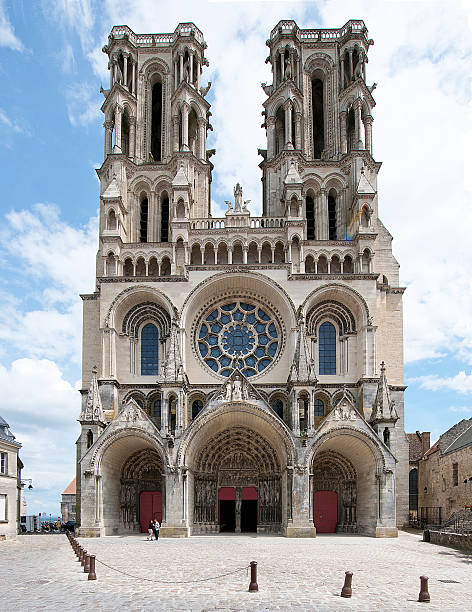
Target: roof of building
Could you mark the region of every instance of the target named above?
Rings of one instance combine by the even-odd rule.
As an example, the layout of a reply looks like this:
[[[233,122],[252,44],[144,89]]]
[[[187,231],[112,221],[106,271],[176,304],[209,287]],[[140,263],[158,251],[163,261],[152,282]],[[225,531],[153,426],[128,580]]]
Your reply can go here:
[[[74,477],[73,479],[66,488],[63,492],[62,495],[75,495],[76,493],[76,478]]]
[[[463,419],[440,436],[439,443],[441,454],[448,453],[468,445],[472,443],[472,431],[470,431],[472,427],[472,418],[468,419]]]
[[[409,441],[409,461],[411,462],[418,461],[422,456],[422,441],[420,437],[419,437],[417,433],[406,433]]]
[[[429,450],[425,452],[424,457],[426,457],[436,452],[440,449],[439,442],[440,442],[439,440],[434,443]]]
[[[444,454],[456,451],[466,447],[472,444],[472,423],[468,428],[461,433],[452,443],[452,444],[443,451],[443,455]]]
[[[21,447],[20,443],[16,441],[15,436],[11,432],[8,424],[0,415],[0,440],[6,441],[19,447]]]

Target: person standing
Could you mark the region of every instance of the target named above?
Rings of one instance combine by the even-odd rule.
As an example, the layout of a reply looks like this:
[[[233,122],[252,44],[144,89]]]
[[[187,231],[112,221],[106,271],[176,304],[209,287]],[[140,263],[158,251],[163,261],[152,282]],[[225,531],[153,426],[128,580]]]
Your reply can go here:
[[[159,535],[160,525],[157,519],[154,521],[153,528],[156,542],[157,540],[158,542]]]
[[[148,541],[152,541],[152,538],[154,530],[154,524],[152,520],[153,519],[151,519],[148,526],[148,534],[147,539]]]

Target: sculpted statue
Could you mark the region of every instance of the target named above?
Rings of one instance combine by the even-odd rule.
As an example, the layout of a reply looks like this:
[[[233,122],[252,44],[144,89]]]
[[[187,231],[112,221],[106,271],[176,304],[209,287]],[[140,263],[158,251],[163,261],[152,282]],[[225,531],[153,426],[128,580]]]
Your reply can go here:
[[[234,211],[237,212],[241,212],[242,210],[242,189],[241,184],[237,183],[234,189],[234,194],[235,202]]]
[[[241,380],[238,376],[234,379],[233,388],[233,400],[238,401],[242,400],[243,398],[242,385]]]
[[[229,380],[225,387],[225,400],[227,401],[231,401],[232,397],[232,385],[230,381]]]

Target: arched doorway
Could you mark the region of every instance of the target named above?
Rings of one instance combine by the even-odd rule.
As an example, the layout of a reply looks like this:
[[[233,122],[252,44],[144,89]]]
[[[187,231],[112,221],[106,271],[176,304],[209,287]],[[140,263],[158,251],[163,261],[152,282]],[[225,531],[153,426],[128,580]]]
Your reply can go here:
[[[313,520],[318,533],[333,533],[337,531],[356,533],[357,529],[357,473],[351,462],[341,454],[332,450],[327,450],[315,455],[312,468],[313,514]]]
[[[267,439],[248,428],[235,426],[224,430],[207,440],[196,457],[194,476],[194,533],[226,531],[238,533],[248,531],[279,533],[281,529],[282,516],[281,473],[280,464],[275,450]]]
[[[147,448],[136,452],[129,457],[123,465],[120,482],[120,507],[123,524],[129,528],[135,530],[139,527],[141,532],[146,532],[150,519],[157,519],[161,524],[162,520],[162,465],[159,455],[155,450]]]

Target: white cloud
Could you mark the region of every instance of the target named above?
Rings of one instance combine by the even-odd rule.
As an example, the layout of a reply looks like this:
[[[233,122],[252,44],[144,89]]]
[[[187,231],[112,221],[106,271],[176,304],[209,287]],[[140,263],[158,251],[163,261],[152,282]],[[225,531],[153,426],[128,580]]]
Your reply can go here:
[[[82,305],[78,293],[93,290],[94,284],[95,255],[97,247],[97,219],[91,219],[86,226],[74,228],[60,219],[57,207],[38,203],[31,210],[13,211],[6,215],[6,223],[1,235],[2,250],[0,254],[13,267],[18,278],[23,278],[30,289],[22,294],[21,298],[2,299],[2,308],[0,312],[0,339],[31,357],[46,357],[52,359],[70,359],[75,363],[80,363]],[[37,292],[35,284],[43,288]]]
[[[5,47],[15,51],[19,51],[21,52],[25,50],[24,46],[20,39],[15,35],[13,27],[8,18],[4,1],[0,0],[0,47]]]
[[[77,33],[84,51],[89,49],[92,41],[91,34],[95,19],[91,0],[43,0],[42,4],[43,12],[47,18],[59,25],[64,31],[67,36],[72,30]]]
[[[457,393],[468,394],[472,393],[472,372],[468,374],[464,371],[460,371],[457,375],[449,377],[441,377],[437,375],[429,375],[413,378],[408,381],[411,383],[417,383],[421,388],[433,391],[437,391],[443,389],[448,389]]]
[[[100,109],[101,103],[97,88],[95,84],[87,83],[75,83],[68,86],[66,90],[66,99],[68,116],[70,123],[74,126],[85,126],[94,122],[97,124],[101,116]]]
[[[23,359],[15,360],[8,368],[0,363],[0,388],[2,388],[2,403],[0,414],[8,423],[18,442],[22,444],[20,455],[25,467],[22,474],[23,478],[33,478],[33,492],[26,491],[30,505],[28,513],[47,511],[59,512],[60,493],[75,475],[75,456],[74,443],[79,433],[79,426],[76,420],[80,414],[81,402],[80,394],[70,383],[66,381],[56,363],[43,359]]]
[[[9,118],[4,110],[0,107],[0,122],[9,129],[17,133],[24,133],[27,131],[25,127],[21,125],[18,121],[13,120]]]
[[[472,406],[449,406],[448,411],[455,413],[463,413],[467,414],[472,413]]]

